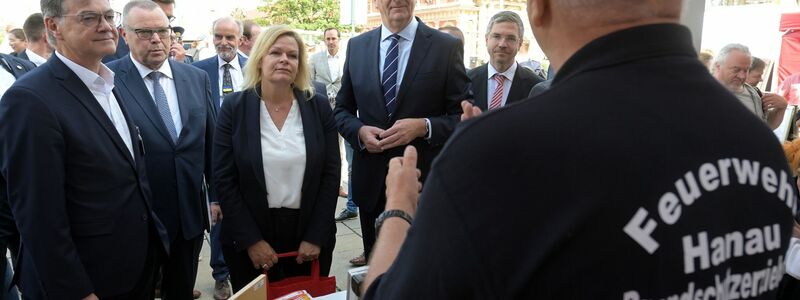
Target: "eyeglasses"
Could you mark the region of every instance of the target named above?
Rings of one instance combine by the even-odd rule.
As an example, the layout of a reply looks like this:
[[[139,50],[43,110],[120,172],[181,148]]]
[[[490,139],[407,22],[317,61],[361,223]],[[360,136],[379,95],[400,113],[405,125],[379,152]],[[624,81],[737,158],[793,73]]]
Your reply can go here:
[[[177,18],[174,16],[168,16],[168,22],[171,23]]]
[[[172,31],[172,27],[164,27],[166,28],[146,29],[132,29],[139,39],[148,40],[152,39],[153,35],[156,34],[158,35],[159,39],[165,40],[171,37]]]
[[[109,11],[104,13],[96,12],[85,12],[77,14],[67,15],[61,15],[61,17],[77,17],[79,22],[85,26],[89,27],[93,26],[97,26],[101,25],[103,18],[105,21],[113,26],[117,25],[119,21],[121,21],[122,17],[121,13],[114,11]]]

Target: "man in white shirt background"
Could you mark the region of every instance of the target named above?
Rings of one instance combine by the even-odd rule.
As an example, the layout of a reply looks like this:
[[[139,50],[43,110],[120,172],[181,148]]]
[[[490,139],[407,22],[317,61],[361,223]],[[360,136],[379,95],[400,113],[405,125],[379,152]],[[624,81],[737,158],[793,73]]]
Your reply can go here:
[[[327,50],[318,52],[311,56],[311,70],[312,80],[324,84],[326,88],[328,99],[333,107],[335,104],[335,97],[341,87],[342,70],[345,58],[343,53],[339,51],[340,43],[340,33],[338,29],[334,28],[327,28],[324,32],[325,43]],[[341,221],[354,218],[358,216],[358,208],[352,199],[351,195],[345,191],[343,187],[350,182],[349,177],[350,170],[349,163],[352,159],[352,147],[340,137],[340,151],[344,156],[342,166],[342,181],[339,192],[339,196],[348,198],[345,209],[336,217],[336,221]],[[348,185],[348,192],[350,188]]]
[[[43,18],[41,13],[34,13],[27,18],[24,23],[23,29],[28,40],[28,46],[26,50],[18,55],[18,58],[23,58],[39,66],[46,62],[50,57],[54,50],[52,46],[48,43]]]
[[[260,26],[251,20],[243,20],[242,23],[243,30],[239,47],[239,54],[247,58],[248,58],[255,43],[262,30]]]

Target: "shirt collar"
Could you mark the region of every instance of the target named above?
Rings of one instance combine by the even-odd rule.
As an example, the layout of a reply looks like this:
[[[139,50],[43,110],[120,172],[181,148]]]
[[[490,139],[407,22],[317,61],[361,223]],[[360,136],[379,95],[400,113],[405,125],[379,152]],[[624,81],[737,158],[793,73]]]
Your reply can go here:
[[[514,76],[518,66],[517,62],[514,62],[510,68],[504,72],[499,72],[493,67],[491,63],[487,63],[488,69],[488,79],[492,79],[493,76],[497,73],[499,73],[505,76],[507,81],[513,81]]]
[[[412,17],[411,21],[404,29],[396,34],[408,41],[413,41],[415,37],[419,23],[416,17]],[[390,36],[394,34],[383,24],[381,27],[381,41],[386,40]]]
[[[110,93],[114,87],[114,72],[109,69],[106,65],[101,63],[100,66],[99,74],[92,71],[74,62],[62,55],[57,50],[55,54],[68,68],[72,70],[87,87],[91,90],[106,93]]]
[[[238,53],[237,52],[237,56],[235,56],[229,63],[224,60],[218,55],[217,54],[219,68],[222,69],[223,65],[227,63],[231,65],[232,69],[239,70],[241,70],[241,66],[240,68]]]
[[[31,62],[38,66],[46,62],[47,60],[29,49],[26,49],[25,52]]]
[[[557,74],[553,80],[552,86],[554,87],[560,82],[572,76],[586,71],[655,57],[660,58],[667,56],[681,56],[685,58],[692,57],[696,59],[697,55],[693,45],[691,33],[687,27],[673,23],[664,23],[660,24],[643,25],[617,31],[596,39],[583,47],[575,53],[557,70]],[[619,45],[626,45],[620,48]]]
[[[157,71],[168,78],[174,79],[169,62],[165,60],[164,62],[158,70],[153,70],[145,66],[139,62],[130,55],[131,60],[136,67],[140,74],[142,78],[144,78],[154,71]]]
[[[327,58],[336,58],[336,59],[340,58],[340,51],[336,51],[338,52],[334,55],[331,55],[329,51],[326,49],[325,51]]]
[[[237,55],[239,55],[245,58],[245,59],[249,59],[249,56],[241,51],[240,49],[237,49]]]

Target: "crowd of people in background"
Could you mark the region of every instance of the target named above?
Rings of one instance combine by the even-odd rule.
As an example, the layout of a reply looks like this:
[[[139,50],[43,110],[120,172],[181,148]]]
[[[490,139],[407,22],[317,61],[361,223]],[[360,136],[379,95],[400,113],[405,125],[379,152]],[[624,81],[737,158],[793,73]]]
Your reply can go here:
[[[764,60],[752,56],[747,46],[734,43],[714,51],[695,52],[687,29],[679,25],[681,0],[632,4],[628,1],[527,0],[528,24],[551,63],[547,67],[527,55],[532,42],[524,38],[525,22],[516,12],[502,11],[491,17],[484,31],[488,61],[469,69],[464,66],[464,34],[455,26],[432,28],[414,14],[415,0],[374,0],[382,25],[351,38],[343,50],[339,28],[323,30],[324,49],[312,54],[300,34],[285,24],[262,27],[252,21],[221,17],[209,24],[215,55],[201,60],[196,46],[184,47],[185,29],[173,23],[175,0],[131,0],[117,13],[106,0],[41,0],[41,10],[6,35],[13,52],[0,56],[0,249],[10,251],[12,264],[0,259],[1,295],[10,299],[170,299],[198,299],[202,294],[194,289],[202,244],[208,232],[215,299],[226,299],[264,272],[272,281],[309,273],[311,260],[319,260],[321,276],[329,275],[336,243],[336,222],[359,218],[364,252],[348,261],[354,266],[371,265],[362,291],[368,299],[620,298],[632,300],[669,297],[687,292],[690,298],[739,294],[744,298],[795,298],[800,258],[800,227],[791,220],[796,211],[799,138],[782,152],[772,131],[783,124],[800,75],[789,77],[777,92],[758,87],[769,70]],[[719,285],[737,276],[753,278],[752,291]],[[343,211],[335,212],[339,196],[348,199]],[[289,261],[277,256],[296,251]]]

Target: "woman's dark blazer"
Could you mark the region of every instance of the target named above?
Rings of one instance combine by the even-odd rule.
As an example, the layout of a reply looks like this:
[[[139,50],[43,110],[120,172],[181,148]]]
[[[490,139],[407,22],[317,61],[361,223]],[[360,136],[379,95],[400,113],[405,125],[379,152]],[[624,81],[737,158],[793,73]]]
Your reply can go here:
[[[223,215],[220,241],[225,245],[233,245],[237,251],[244,250],[261,240],[270,241],[273,235],[270,218],[262,159],[259,106],[262,102],[252,88],[226,96],[218,115],[213,148],[213,161],[214,183]],[[303,181],[299,224],[296,234],[300,239],[322,247],[333,241],[335,234],[334,212],[337,201],[341,175],[338,136],[329,102],[316,93],[311,99],[298,89],[294,89],[302,121],[306,147],[306,167]]]

